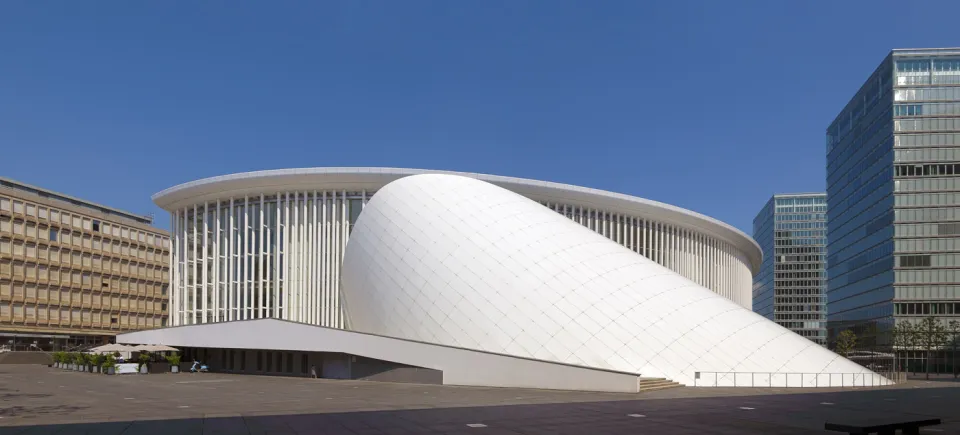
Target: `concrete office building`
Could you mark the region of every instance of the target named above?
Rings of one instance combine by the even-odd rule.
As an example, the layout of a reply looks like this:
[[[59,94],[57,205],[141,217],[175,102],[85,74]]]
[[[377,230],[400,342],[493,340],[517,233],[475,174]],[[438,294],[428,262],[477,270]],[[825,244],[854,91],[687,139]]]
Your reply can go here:
[[[960,309],[960,167],[960,49],[913,49],[892,51],[880,64],[827,129],[828,259],[828,335],[833,338],[844,329],[853,329],[863,346],[890,346],[890,329],[896,321],[910,321],[925,315],[957,320]]]
[[[105,342],[119,332],[165,326],[169,255],[169,237],[165,231],[152,227],[150,217],[137,215],[0,177],[0,346],[14,350],[48,350],[72,349]]]
[[[185,348],[220,370],[250,373],[306,374],[308,366],[318,366],[321,376],[474,385],[619,391],[636,391],[651,378],[664,378],[688,385],[884,385],[888,380],[750,312],[750,274],[760,264],[761,252],[748,236],[719,221],[663,203],[581,187],[506,177],[381,168],[316,168],[236,174],[188,183],[157,194],[154,201],[174,214],[174,327],[121,335],[117,342],[168,345]]]
[[[822,193],[802,193],[798,194],[776,194],[769,200],[753,221],[753,237],[759,244],[764,253],[760,272],[754,276],[753,311],[821,345],[826,345],[826,195]]]

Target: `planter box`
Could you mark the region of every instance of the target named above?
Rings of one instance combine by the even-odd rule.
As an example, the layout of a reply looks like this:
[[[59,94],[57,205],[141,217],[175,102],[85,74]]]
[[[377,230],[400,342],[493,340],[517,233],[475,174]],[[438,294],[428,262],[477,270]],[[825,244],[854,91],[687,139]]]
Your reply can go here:
[[[92,372],[95,373],[100,373],[100,369],[102,369],[98,366],[94,366],[92,369]]]
[[[148,374],[149,372],[148,366],[145,364],[144,364],[140,367],[139,372],[141,374]]]
[[[115,367],[110,367],[108,368],[107,369],[107,374],[110,375],[114,375],[115,373]]]
[[[171,368],[171,373],[179,373],[179,367],[176,365],[172,365]]]

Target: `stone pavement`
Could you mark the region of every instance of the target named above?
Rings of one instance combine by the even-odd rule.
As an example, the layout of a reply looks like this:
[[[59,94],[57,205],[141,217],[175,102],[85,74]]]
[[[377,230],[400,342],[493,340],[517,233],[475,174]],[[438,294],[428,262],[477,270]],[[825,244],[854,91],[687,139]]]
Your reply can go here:
[[[891,416],[942,418],[946,424],[923,431],[927,433],[960,433],[960,386],[941,382],[913,382],[893,388],[846,391],[781,389],[679,388],[640,394],[626,394],[420,385],[218,374],[182,374],[107,376],[70,372],[39,366],[10,366],[0,367],[0,434],[178,434],[404,434],[427,433],[477,434],[610,434],[641,433],[664,434],[797,434],[822,433],[823,422],[849,415],[880,418]]]

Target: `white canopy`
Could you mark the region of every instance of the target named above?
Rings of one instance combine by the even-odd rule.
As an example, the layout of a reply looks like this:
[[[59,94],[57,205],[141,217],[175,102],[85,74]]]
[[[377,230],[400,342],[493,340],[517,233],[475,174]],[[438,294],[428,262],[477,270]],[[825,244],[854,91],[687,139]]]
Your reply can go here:
[[[89,350],[90,353],[101,353],[124,352],[128,352],[134,349],[133,347],[125,345],[119,344],[107,344],[101,346],[95,347]]]
[[[138,345],[128,349],[132,351],[143,352],[143,351],[150,352],[158,352],[179,351],[179,349],[172,347],[164,345]]]

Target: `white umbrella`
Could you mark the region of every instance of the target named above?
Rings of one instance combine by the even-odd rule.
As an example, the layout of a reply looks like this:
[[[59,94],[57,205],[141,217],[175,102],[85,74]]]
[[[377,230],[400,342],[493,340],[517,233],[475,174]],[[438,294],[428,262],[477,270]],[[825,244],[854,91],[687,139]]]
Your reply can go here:
[[[178,351],[178,349],[169,346],[163,345],[138,345],[131,348],[131,351],[161,352],[172,351]]]
[[[124,352],[128,352],[132,350],[131,347],[120,344],[107,344],[100,346],[96,347],[89,350],[89,352],[94,353],[101,353]]]

